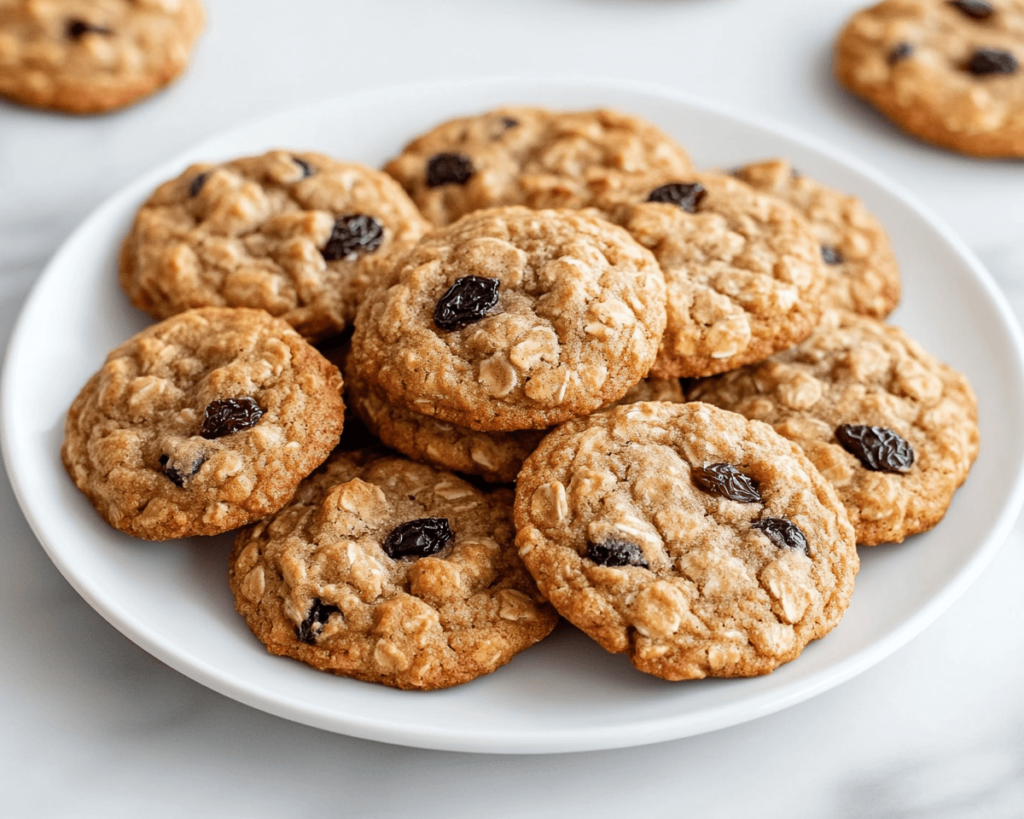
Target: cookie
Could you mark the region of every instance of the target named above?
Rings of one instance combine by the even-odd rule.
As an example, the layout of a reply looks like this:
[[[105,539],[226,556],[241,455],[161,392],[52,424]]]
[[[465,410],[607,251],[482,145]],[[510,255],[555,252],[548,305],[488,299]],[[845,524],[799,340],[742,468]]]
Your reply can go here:
[[[191,165],[182,175],[160,186],[139,210],[119,256],[120,283],[134,305],[160,319],[193,307],[222,306],[261,308],[288,321],[304,336],[313,340],[341,331],[351,323],[364,290],[390,262],[391,257],[420,237],[430,227],[397,183],[382,172],[315,153],[276,151],[223,163]]]
[[[379,389],[365,381],[346,377],[346,400],[370,430],[384,443],[411,458],[443,468],[482,477],[488,481],[502,483],[514,482],[526,458],[537,446],[549,430],[523,430],[512,432],[481,432],[419,414],[389,403]],[[678,380],[646,379],[634,385],[618,403],[634,403],[640,401],[683,401],[682,390]],[[345,372],[350,373],[352,369],[346,365]]]
[[[937,360],[899,328],[847,312],[829,311],[814,334],[803,343],[764,362],[693,385],[687,397],[715,404],[771,424],[777,432],[799,444],[821,473],[832,482],[847,509],[860,545],[902,541],[905,537],[931,528],[942,518],[956,489],[963,483],[978,452],[979,440],[976,398],[965,376]]]
[[[693,171],[687,152],[659,128],[637,117],[608,110],[561,112],[529,107],[505,107],[482,114],[447,121],[409,143],[400,155],[386,165],[385,170],[401,182],[425,215],[437,225],[445,225],[474,210],[509,205],[522,205],[534,208],[579,208],[591,205],[597,198],[628,184],[633,179],[653,173],[685,176]]]
[[[884,228],[856,197],[839,192],[795,171],[787,160],[777,159],[745,165],[732,173],[754,188],[777,196],[792,206],[808,221],[821,248],[826,274],[823,296],[824,306],[844,309],[881,319],[890,313],[899,301],[901,288],[898,264]]]
[[[358,313],[352,344],[353,376],[377,386],[390,402],[442,421],[484,431],[546,428],[616,401],[647,372],[654,359],[664,325],[664,278],[653,256],[619,227],[582,212],[511,207],[477,211],[424,237],[366,297]]]
[[[903,130],[925,141],[966,154],[993,157],[1024,157],[1024,74],[1019,63],[1024,59],[1024,0],[887,0],[855,14],[841,32],[835,45],[834,72],[839,82],[854,94],[867,100]]]
[[[185,70],[195,41],[204,27],[205,17],[201,0],[0,0],[0,95],[24,105],[76,114],[100,113],[132,104],[170,83]]]
[[[696,377],[719,373],[764,358],[805,338],[819,321],[825,274],[819,245],[806,221],[786,203],[725,174],[703,173],[672,182],[658,180],[602,202],[601,206],[643,246],[651,250],[664,272],[667,289],[667,324],[658,354],[650,372],[655,377]]]
[[[223,533],[273,513],[290,499],[300,481],[328,456],[342,432],[344,410],[340,372],[284,322],[256,309],[205,308],[189,311],[143,330],[114,349],[75,399],[67,415],[61,454],[66,470],[101,515],[112,527],[140,538],[156,540]]]
[[[568,422],[549,435],[526,461],[517,484],[515,515],[519,553],[543,592],[561,614],[611,652],[626,652],[636,668],[670,680],[761,675],[796,657],[807,643],[826,634],[838,623],[849,602],[859,564],[851,526],[834,490],[796,447],[763,424],[705,404],[638,403]]]
[[[321,670],[405,689],[430,690],[463,683],[492,672],[551,632],[558,616],[543,600],[515,550],[511,491],[481,492],[451,474],[399,458],[374,458],[361,453],[336,453],[301,486],[292,502],[273,517],[239,532],[230,559],[230,583],[239,612],[270,653],[292,657]]]

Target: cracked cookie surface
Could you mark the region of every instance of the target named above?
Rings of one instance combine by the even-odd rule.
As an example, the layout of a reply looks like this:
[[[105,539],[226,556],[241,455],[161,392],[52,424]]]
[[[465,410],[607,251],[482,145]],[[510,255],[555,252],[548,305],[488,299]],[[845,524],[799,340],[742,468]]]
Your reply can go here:
[[[517,483],[515,514],[519,552],[541,589],[558,611],[610,652],[626,652],[637,669],[671,680],[765,674],[796,657],[807,643],[835,628],[848,604],[859,564],[851,526],[834,490],[798,449],[765,424],[698,402],[686,404],[644,403],[620,407],[561,425],[528,458]]]
[[[203,28],[205,17],[201,0],[0,0],[0,96],[30,106],[80,114],[100,113],[130,104],[170,83],[185,69],[194,43]]]
[[[428,690],[452,686],[492,672],[547,635],[557,623],[557,614],[542,598],[515,550],[511,491],[481,492],[451,474],[400,458],[337,452],[300,486],[292,502],[273,517],[239,532],[231,555],[229,575],[237,610],[270,652],[298,659],[321,670],[405,689]],[[395,531],[421,535],[411,551],[423,552],[420,556],[394,548]]]
[[[450,120],[411,141],[401,154],[386,165],[385,170],[400,181],[429,220],[439,225],[447,224],[474,210],[509,205],[522,205],[534,208],[582,208],[642,176],[657,172],[676,176],[692,173],[692,165],[685,150],[655,126],[637,117],[610,110],[562,112],[532,107],[504,107],[479,115]]]
[[[197,164],[159,187],[137,213],[131,231],[122,243],[119,261],[121,285],[135,306],[160,319],[193,307],[224,306],[261,308],[286,320],[307,338],[316,339],[340,332],[351,324],[363,293],[399,251],[406,249],[430,227],[395,181],[380,171],[316,153],[277,151],[218,164]]]
[[[855,14],[840,33],[835,46],[834,71],[839,82],[853,93],[867,100],[902,129],[923,140],[964,153],[982,156],[1024,156],[1024,71],[1019,64],[1024,60],[1024,0],[973,0],[957,3],[944,0],[887,0]]]
[[[935,358],[899,328],[843,311],[829,311],[814,334],[803,343],[764,362],[694,384],[687,392],[690,399],[705,401],[771,424],[777,432],[799,444],[821,473],[832,482],[847,510],[860,544],[867,545],[902,541],[906,536],[929,529],[943,517],[956,489],[963,483],[978,452],[979,436],[976,398],[965,376]],[[904,440],[911,447],[913,462],[901,471],[882,471],[865,465],[861,457],[842,443],[836,430],[841,426],[886,428]],[[877,443],[882,452],[892,447]]]
[[[664,277],[654,258],[622,229],[586,213],[509,207],[476,212],[423,238],[365,298],[357,317],[351,356],[353,376],[376,385],[390,401],[417,413],[478,430],[542,429],[616,401],[650,369],[664,326]],[[469,311],[453,325],[441,317],[457,304]]]
[[[326,458],[339,439],[344,418],[340,372],[284,322],[256,309],[205,308],[184,313],[143,330],[114,349],[75,399],[67,415],[61,456],[68,473],[105,520],[117,529],[140,538],[156,540],[223,533],[274,512],[290,499],[300,481]]]

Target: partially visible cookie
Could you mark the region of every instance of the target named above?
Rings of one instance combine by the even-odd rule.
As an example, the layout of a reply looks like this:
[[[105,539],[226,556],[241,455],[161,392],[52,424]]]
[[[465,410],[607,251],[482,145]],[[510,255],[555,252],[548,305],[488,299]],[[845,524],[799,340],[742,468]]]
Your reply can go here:
[[[1024,57],[1024,0],[887,0],[855,14],[841,32],[835,45],[834,70],[838,81],[853,93],[867,100],[903,130],[926,141],[967,154],[982,156],[1024,156],[1024,73],[1020,64]]]
[[[316,153],[277,151],[218,164],[195,164],[175,179],[161,185],[141,207],[119,253],[120,283],[134,305],[159,319],[199,306],[259,307],[285,319],[307,338],[316,339],[339,332],[352,323],[361,295],[395,256],[430,228],[394,179],[379,171]]]
[[[759,675],[795,658],[807,643],[834,629],[847,607],[859,564],[852,529],[834,490],[795,446],[762,424],[705,404],[643,403],[623,406],[564,424],[549,435],[525,463],[517,485],[515,516],[519,551],[542,592],[563,615],[610,652],[626,652],[637,669],[671,680]]]
[[[806,218],[821,248],[826,274],[823,296],[824,306],[844,309],[881,319],[893,310],[899,300],[901,287],[898,264],[884,228],[856,197],[842,193],[795,171],[787,160],[775,159],[746,165],[734,171],[734,175],[756,189],[782,198]]]
[[[184,313],[147,328],[118,346],[77,396],[68,412],[61,455],[68,473],[109,525],[137,537],[156,540],[223,533],[273,513],[290,499],[300,481],[328,456],[342,432],[344,410],[340,373],[286,323],[259,310],[208,308]]]
[[[534,208],[581,208],[593,204],[595,199],[628,184],[637,177],[657,173],[680,176],[693,172],[687,152],[657,127],[637,117],[608,110],[564,112],[528,107],[505,107],[481,114],[447,121],[410,142],[400,155],[386,165],[385,170],[399,180],[426,216],[437,225],[445,225],[474,210],[507,205],[523,205]]]
[[[620,228],[584,212],[507,207],[475,212],[424,237],[363,300],[352,342],[352,376],[378,386],[390,402],[443,421],[485,431],[545,428],[616,401],[646,374],[656,354],[665,319],[663,275],[653,256]]]
[[[78,114],[100,113],[129,105],[170,83],[185,70],[194,42],[204,27],[205,16],[201,0],[0,0],[0,96],[30,106]]]
[[[965,376],[937,360],[899,328],[847,312],[829,311],[814,334],[803,343],[764,362],[694,384],[687,398],[712,403],[773,425],[775,431],[797,443],[839,493],[862,545],[902,541],[905,537],[931,528],[942,518],[956,489],[963,483],[978,452],[979,436],[976,398]]]
[[[545,637],[557,623],[557,614],[543,600],[515,550],[511,492],[505,489],[486,494],[450,474],[399,458],[375,458],[362,453],[337,453],[299,488],[292,503],[273,517],[240,532],[230,559],[229,578],[238,611],[271,653],[292,657],[323,671],[406,689],[430,690],[463,683],[498,669],[518,653]]]
[[[667,182],[662,178],[604,200],[600,206],[641,244],[652,251],[664,273],[667,291],[667,325],[651,374],[658,377],[698,377],[722,372],[766,357],[807,337],[820,317],[825,274],[819,245],[806,221],[789,205],[725,174],[701,173]]]

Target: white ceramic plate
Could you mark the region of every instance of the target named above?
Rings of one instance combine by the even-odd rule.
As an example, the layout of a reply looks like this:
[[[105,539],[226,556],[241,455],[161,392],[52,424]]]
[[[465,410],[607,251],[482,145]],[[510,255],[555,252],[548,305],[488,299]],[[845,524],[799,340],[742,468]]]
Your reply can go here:
[[[491,80],[375,90],[312,105],[239,128],[180,155],[111,198],[70,237],[48,266],[24,308],[9,348],[2,385],[2,435],[7,467],[23,511],[51,558],[79,593],[122,633],[177,670],[232,698],[283,717],[349,735],[421,747],[478,752],[537,753],[613,748],[684,737],[742,722],[785,708],[849,679],[894,651],[927,625],[977,576],[1007,534],[1022,500],[1024,382],[1019,329],[989,276],[950,231],[879,173],[808,138],[664,91],[607,82],[532,80]],[[941,525],[900,545],[862,550],[862,567],[851,606],[840,627],[793,662],[765,678],[669,683],[635,672],[624,657],[609,655],[568,625],[491,676],[450,690],[428,693],[405,692],[327,675],[266,653],[235,612],[225,578],[230,536],[154,544],[119,535],[101,520],[62,470],[59,455],[64,415],[73,397],[116,344],[148,324],[147,317],[130,307],[116,284],[116,251],[136,208],[155,186],[197,160],[224,160],[277,147],[312,149],[378,166],[414,135],[444,119],[508,103],[537,104],[563,108],[614,107],[651,119],[687,145],[699,166],[726,166],[774,155],[788,155],[801,171],[863,198],[891,232],[905,280],[904,302],[892,319],[945,361],[968,373],[981,401],[982,454]]]

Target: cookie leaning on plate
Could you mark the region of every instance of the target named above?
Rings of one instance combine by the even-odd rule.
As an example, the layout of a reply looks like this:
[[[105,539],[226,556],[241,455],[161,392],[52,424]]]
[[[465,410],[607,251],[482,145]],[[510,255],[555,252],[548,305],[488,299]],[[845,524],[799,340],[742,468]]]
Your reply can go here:
[[[25,105],[78,114],[100,113],[128,105],[170,83],[185,69],[194,43],[203,28],[205,17],[201,0],[91,0],[50,0],[44,3],[27,0],[1,0],[0,5],[0,96]]]
[[[75,483],[111,527],[152,541],[222,533],[273,513],[289,500],[301,480],[326,458],[339,439],[344,418],[340,373],[285,322],[260,310],[208,308],[186,312],[145,329],[115,348],[73,402],[66,418],[62,460]]]
[[[336,453],[301,485],[292,502],[273,517],[240,532],[230,559],[229,578],[238,611],[271,653],[292,657],[324,671],[406,689],[430,690],[460,684],[493,671],[547,635],[557,623],[557,614],[543,600],[515,550],[510,490],[483,493],[453,475],[400,458],[377,458],[366,453]]]
[[[852,92],[870,102],[898,126],[921,139],[962,153],[983,156],[1024,156],[1024,12],[1024,0],[887,0],[855,14],[840,33],[835,46],[834,71],[839,82]]]
[[[766,425],[705,404],[638,403],[568,422],[551,433],[527,460],[517,482],[515,513],[519,551],[542,591],[559,612],[610,652],[626,652],[637,669],[671,680],[765,674],[797,656],[808,642],[824,635],[838,623],[848,604],[859,564],[851,526],[834,490],[797,448]]]
[[[430,228],[398,184],[383,172],[316,153],[277,150],[216,165],[203,163],[189,167],[180,176],[160,186],[140,208],[119,255],[120,284],[135,306],[160,319],[197,306],[256,307],[286,319],[306,338],[315,339],[340,332],[350,325],[364,291],[390,263],[391,258]]]

